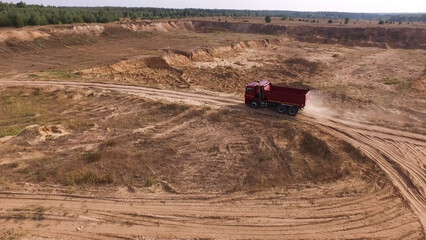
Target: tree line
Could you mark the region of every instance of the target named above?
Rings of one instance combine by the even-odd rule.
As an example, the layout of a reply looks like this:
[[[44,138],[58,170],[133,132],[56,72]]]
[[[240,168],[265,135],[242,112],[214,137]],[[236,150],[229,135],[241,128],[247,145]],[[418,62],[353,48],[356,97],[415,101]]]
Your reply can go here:
[[[426,21],[426,14],[409,14],[389,15],[366,13],[319,12],[274,11],[210,9],[177,9],[155,8],[136,8],[114,7],[60,7],[37,5],[28,5],[22,2],[16,4],[10,3],[4,3],[0,1],[0,27],[21,27],[31,25],[65,24],[76,23],[94,23],[92,22],[104,23],[121,20],[121,18],[140,19],[180,18],[191,17],[217,17],[221,16],[230,17],[262,17],[266,16],[277,17],[305,18],[340,19],[346,18],[370,20],[379,19],[390,19],[390,21]]]

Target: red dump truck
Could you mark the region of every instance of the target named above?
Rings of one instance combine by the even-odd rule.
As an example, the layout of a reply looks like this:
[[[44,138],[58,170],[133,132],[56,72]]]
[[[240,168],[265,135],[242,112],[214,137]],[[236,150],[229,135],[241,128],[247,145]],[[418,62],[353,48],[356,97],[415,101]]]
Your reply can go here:
[[[261,106],[267,107],[271,107],[276,108],[279,113],[287,113],[292,116],[295,116],[298,112],[301,109],[305,106],[309,99],[310,93],[310,89],[302,89],[272,85],[270,81],[261,81],[259,82],[252,82],[246,86],[245,97],[245,103],[250,105],[253,108],[257,108]]]

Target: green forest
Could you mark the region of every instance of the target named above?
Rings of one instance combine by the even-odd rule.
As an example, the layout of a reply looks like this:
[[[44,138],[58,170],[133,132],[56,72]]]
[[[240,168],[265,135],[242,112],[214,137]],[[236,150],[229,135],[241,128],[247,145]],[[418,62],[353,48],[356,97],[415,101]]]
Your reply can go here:
[[[325,12],[308,12],[286,11],[265,11],[243,10],[197,9],[179,9],[157,8],[136,8],[114,7],[60,7],[37,5],[28,5],[22,2],[16,4],[8,3],[4,3],[0,1],[0,27],[21,27],[35,25],[82,23],[93,23],[91,22],[105,23],[119,20],[123,18],[129,18],[134,20],[139,19],[183,18],[188,17],[217,17],[221,16],[232,17],[263,17],[267,16],[287,18],[304,18],[343,19],[347,18],[354,19],[375,20],[396,21],[421,21],[426,22],[426,14],[385,14],[363,13]]]

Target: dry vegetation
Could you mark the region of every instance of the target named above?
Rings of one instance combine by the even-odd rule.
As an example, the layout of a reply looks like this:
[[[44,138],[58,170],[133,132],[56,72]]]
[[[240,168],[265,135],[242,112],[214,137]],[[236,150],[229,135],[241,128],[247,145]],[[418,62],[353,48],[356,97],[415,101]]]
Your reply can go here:
[[[100,32],[75,33],[71,28],[56,27],[56,31],[70,30],[67,34],[51,32],[50,36],[22,41],[15,32],[0,44],[0,57],[5,60],[0,67],[0,80],[37,81],[39,86],[0,86],[0,188],[3,192],[0,209],[1,238],[26,237],[26,232],[14,229],[19,223],[31,232],[28,236],[59,237],[38,231],[44,226],[75,230],[77,237],[139,238],[141,232],[153,238],[261,238],[265,236],[297,238],[425,238],[420,208],[401,188],[406,186],[421,200],[424,195],[424,128],[425,55],[423,49],[391,49],[372,47],[335,45],[303,42],[283,36],[237,33],[219,28],[176,27],[170,22],[110,25]],[[275,84],[312,88],[312,101],[296,118],[280,115],[269,109],[252,110],[242,106],[242,91],[248,82],[269,79]],[[71,88],[51,82],[51,86],[41,86],[43,80],[80,83]],[[81,85],[82,81],[121,84],[113,89],[110,85]],[[149,89],[130,86],[154,87]],[[61,197],[71,198],[62,202]]]
[[[3,144],[0,171],[8,183],[19,182],[50,183],[65,185],[126,185],[139,188],[146,188],[165,181],[178,192],[230,192],[242,190],[262,190],[273,187],[287,187],[312,181],[322,183],[350,177],[363,178],[362,174],[358,175],[359,170],[372,171],[371,167],[362,162],[362,157],[341,150],[341,142],[323,140],[311,133],[312,128],[303,127],[291,119],[281,119],[276,117],[251,115],[255,113],[232,110],[211,110],[203,108],[152,102],[138,98],[90,90],[43,89],[37,88],[2,88],[2,96],[6,96],[1,103],[3,109],[13,104],[13,114],[3,114],[3,123],[15,121],[17,132],[3,131],[5,135],[15,136]],[[37,102],[37,108],[28,109],[29,102]],[[261,132],[254,130],[264,128]]]

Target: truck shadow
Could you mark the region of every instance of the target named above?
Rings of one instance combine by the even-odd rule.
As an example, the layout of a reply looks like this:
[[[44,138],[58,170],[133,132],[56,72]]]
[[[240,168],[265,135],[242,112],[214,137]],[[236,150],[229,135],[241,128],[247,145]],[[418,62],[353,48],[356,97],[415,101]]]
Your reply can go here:
[[[291,116],[286,113],[279,113],[276,108],[270,107],[259,108],[255,109],[244,103],[240,103],[242,104],[237,104],[229,106],[225,106],[231,110],[242,111],[255,115],[255,114],[260,116],[271,117],[272,117],[289,120],[291,119],[295,120],[298,119],[298,115],[303,113],[303,111],[301,111],[295,116]]]

